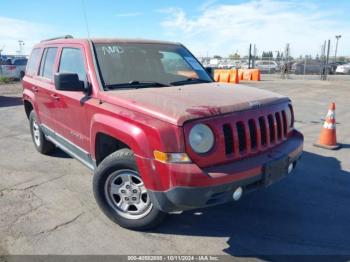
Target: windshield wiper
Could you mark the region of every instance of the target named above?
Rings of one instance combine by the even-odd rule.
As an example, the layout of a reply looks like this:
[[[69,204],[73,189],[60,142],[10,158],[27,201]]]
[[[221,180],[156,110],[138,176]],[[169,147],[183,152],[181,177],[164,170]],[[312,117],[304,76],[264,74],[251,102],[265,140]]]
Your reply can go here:
[[[171,86],[167,84],[154,81],[142,81],[134,80],[126,83],[121,83],[109,85],[107,85],[105,86],[109,89],[126,88],[137,88],[156,87],[166,87]]]
[[[170,83],[172,85],[182,85],[196,83],[209,83],[213,82],[209,80],[205,80],[196,78],[188,78],[184,80],[175,81]]]

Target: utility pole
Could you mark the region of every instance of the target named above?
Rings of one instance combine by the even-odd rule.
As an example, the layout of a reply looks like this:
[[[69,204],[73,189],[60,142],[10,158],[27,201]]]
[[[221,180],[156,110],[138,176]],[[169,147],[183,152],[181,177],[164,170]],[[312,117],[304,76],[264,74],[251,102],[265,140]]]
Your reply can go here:
[[[325,60],[326,55],[325,57],[326,45],[326,41],[324,41],[324,43],[321,47],[321,66],[320,73],[321,79],[322,81],[324,77],[323,76],[324,74]]]
[[[326,61],[325,77],[325,81],[327,79],[328,71],[329,58],[330,48],[330,40],[328,40],[327,54]]]
[[[249,49],[248,65],[248,69],[252,68],[251,67],[251,58],[252,60],[251,54],[252,44],[250,44]]]
[[[256,50],[256,46],[254,43],[253,50],[252,63],[252,67],[254,70],[255,64]]]
[[[327,80],[328,68],[329,59],[330,45],[330,40],[328,40],[327,53],[326,57],[324,58],[324,62],[322,70],[321,80]],[[326,42],[325,40],[324,49],[326,49]]]
[[[338,45],[338,41],[341,37],[341,35],[335,35],[336,41],[336,45],[335,52],[334,61],[336,64],[336,60]]]
[[[282,72],[281,76],[282,80],[283,78],[285,79],[289,79],[289,63],[290,51],[290,47],[289,43],[287,43],[285,48],[284,55],[284,61],[283,70],[280,71]]]
[[[19,46],[19,53],[18,51],[19,56],[23,55],[23,48],[25,44],[23,40],[18,40]]]

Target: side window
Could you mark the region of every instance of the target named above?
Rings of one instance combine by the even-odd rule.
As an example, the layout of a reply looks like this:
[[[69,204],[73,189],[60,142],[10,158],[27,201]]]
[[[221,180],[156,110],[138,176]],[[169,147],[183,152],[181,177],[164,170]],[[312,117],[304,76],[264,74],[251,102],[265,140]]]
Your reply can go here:
[[[29,60],[28,63],[26,71],[27,76],[28,75],[36,75],[37,73],[37,69],[38,63],[40,58],[41,50],[40,48],[34,48],[32,52]]]
[[[57,48],[46,48],[43,57],[41,61],[40,70],[40,75],[44,77],[49,79],[53,79],[53,73],[55,58],[56,58]]]
[[[84,81],[86,77],[86,73],[85,68],[83,55],[81,50],[76,48],[63,48],[62,51],[61,57],[60,59],[59,72],[70,73],[74,73],[78,74],[79,78],[79,80]]]

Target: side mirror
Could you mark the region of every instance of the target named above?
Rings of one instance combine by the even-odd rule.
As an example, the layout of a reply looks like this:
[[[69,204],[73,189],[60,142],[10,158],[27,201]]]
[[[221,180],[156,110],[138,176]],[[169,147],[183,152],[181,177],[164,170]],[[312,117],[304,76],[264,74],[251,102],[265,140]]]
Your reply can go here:
[[[214,76],[214,68],[212,67],[205,67],[206,72],[213,78]]]
[[[72,73],[56,73],[54,76],[54,81],[55,87],[57,90],[66,91],[85,92],[85,86],[84,81],[79,80],[79,78],[78,74]]]

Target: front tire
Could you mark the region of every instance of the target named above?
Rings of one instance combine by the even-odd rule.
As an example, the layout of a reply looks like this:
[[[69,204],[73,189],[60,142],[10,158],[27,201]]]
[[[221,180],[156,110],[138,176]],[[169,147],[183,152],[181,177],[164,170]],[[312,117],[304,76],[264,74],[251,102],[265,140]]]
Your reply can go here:
[[[30,130],[33,142],[37,151],[41,153],[46,155],[51,153],[55,148],[55,145],[47,140],[46,140],[45,136],[42,131],[37,119],[37,117],[34,111],[31,111],[29,118],[29,120]]]
[[[162,222],[166,214],[158,209],[154,206],[141,178],[138,171],[133,152],[129,149],[122,149],[113,153],[104,159],[97,168],[93,180],[93,190],[96,201],[100,208],[107,217],[124,228],[136,230],[143,230],[155,227]]]

